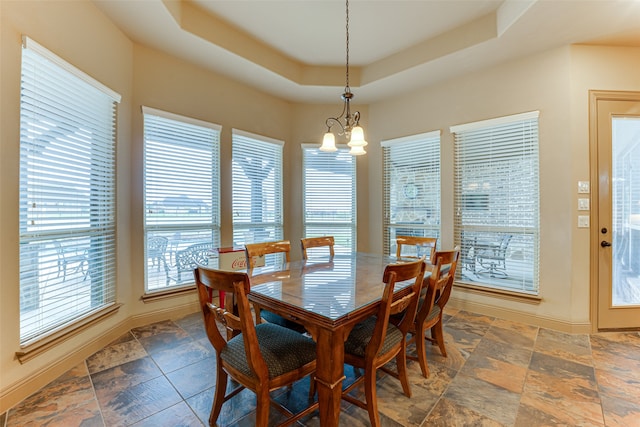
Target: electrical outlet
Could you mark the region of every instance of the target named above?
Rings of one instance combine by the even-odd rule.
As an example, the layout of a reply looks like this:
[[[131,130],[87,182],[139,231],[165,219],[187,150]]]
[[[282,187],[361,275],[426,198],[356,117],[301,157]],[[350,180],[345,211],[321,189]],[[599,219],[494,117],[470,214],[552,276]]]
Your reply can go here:
[[[589,206],[589,199],[587,198],[579,198],[578,201],[578,210],[583,211],[587,211],[590,209]]]
[[[584,194],[588,194],[590,191],[590,185],[589,181],[578,181],[578,193]]]
[[[589,216],[585,215],[579,215],[578,218],[578,228],[589,228]]]

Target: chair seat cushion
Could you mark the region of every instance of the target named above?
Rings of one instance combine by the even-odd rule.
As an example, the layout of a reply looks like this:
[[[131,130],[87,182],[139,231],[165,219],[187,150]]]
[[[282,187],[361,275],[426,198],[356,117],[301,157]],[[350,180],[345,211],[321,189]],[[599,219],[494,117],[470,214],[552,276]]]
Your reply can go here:
[[[261,317],[268,322],[274,324],[293,330],[299,333],[303,333],[307,330],[302,325],[289,320],[279,315],[269,311],[265,310],[260,310]]]
[[[348,338],[345,343],[345,352],[360,357],[364,357],[365,355],[366,348],[373,334],[377,320],[377,316],[373,316],[357,324],[350,333]],[[394,325],[389,323],[381,352],[383,354],[403,340],[403,333]]]
[[[314,341],[299,333],[275,324],[263,323],[255,326],[261,353],[269,370],[269,377],[274,378],[283,374],[300,368],[316,358],[316,345]],[[249,376],[254,376],[248,365],[242,333],[230,340],[221,352],[220,356],[223,361]]]
[[[429,323],[430,322],[440,315],[441,309],[439,305],[436,304],[435,303],[433,307],[430,311],[425,320],[425,322]],[[419,305],[420,308],[424,302],[424,298],[420,298]]]

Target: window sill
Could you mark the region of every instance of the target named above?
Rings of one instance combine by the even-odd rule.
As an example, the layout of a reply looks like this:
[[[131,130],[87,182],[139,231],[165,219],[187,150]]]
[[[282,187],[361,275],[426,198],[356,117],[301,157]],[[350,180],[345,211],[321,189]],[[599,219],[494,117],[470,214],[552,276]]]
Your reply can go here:
[[[514,301],[523,302],[534,304],[538,304],[542,302],[542,298],[537,295],[529,294],[482,286],[480,286],[471,282],[460,282],[456,281],[454,284],[454,288],[459,289],[463,289],[472,293],[478,294],[495,296]]]
[[[22,345],[20,351],[16,352],[16,356],[21,364],[43,353],[53,347],[75,336],[106,318],[116,313],[123,304],[114,303],[73,322],[73,323],[53,331],[47,335],[28,342]]]
[[[153,302],[159,300],[170,298],[187,294],[191,294],[196,295],[195,292],[196,288],[195,284],[192,284],[180,287],[176,287],[163,290],[142,295],[141,299],[144,303]]]

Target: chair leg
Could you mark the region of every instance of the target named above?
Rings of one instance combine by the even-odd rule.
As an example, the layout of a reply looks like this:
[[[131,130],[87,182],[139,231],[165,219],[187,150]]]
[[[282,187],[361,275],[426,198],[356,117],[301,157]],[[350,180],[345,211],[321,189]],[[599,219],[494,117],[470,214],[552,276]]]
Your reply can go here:
[[[380,422],[377,405],[376,380],[376,369],[372,366],[367,366],[364,373],[365,377],[365,395],[367,404],[367,408],[370,420],[372,427],[380,427]]]
[[[407,397],[411,397],[411,392],[410,385],[408,379],[407,367],[406,354],[406,340],[403,345],[401,350],[396,357],[396,362],[398,374],[404,393]]]
[[[442,326],[442,318],[440,317],[439,321],[431,329],[431,337],[437,344],[443,357],[447,357],[447,353],[445,347],[443,331]]]
[[[426,329],[423,323],[421,323],[419,330],[416,331],[415,339],[417,355],[423,377],[428,378],[429,376],[429,370],[427,361],[426,357],[425,338]]]
[[[269,411],[270,401],[269,392],[268,388],[264,387],[260,387],[256,392],[256,427],[267,427],[269,419]]]
[[[216,388],[209,421],[209,426],[215,426],[225,399],[227,383],[227,374],[220,366],[220,362],[218,359],[218,365],[216,373]]]

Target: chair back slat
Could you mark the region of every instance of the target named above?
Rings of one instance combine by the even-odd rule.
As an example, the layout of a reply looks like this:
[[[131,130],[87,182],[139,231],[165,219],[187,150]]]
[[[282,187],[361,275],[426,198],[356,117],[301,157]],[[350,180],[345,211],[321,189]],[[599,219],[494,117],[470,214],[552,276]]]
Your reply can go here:
[[[290,255],[291,245],[289,240],[283,240],[279,241],[275,241],[255,243],[245,245],[245,252],[247,259],[247,265],[249,269],[255,267],[256,258],[269,254],[284,253],[285,255],[286,262],[290,262]]]
[[[396,258],[405,257],[418,257],[422,256],[418,248],[430,248],[429,251],[428,260],[431,264],[435,263],[434,255],[436,250],[437,238],[431,237],[408,236],[398,235],[396,238]],[[402,252],[404,246],[416,246],[416,255],[403,255]]]
[[[201,310],[203,314],[206,333],[214,348],[219,352],[224,348],[228,339],[240,333],[241,327],[237,309],[234,283],[244,283],[249,284],[249,279],[247,274],[243,272],[236,272],[215,270],[199,266],[193,270]],[[218,327],[217,322],[227,331],[227,336],[223,337]],[[215,304],[213,298],[216,293],[220,304]],[[224,309],[222,306],[220,298],[224,294]]]
[[[413,262],[389,264],[385,268],[383,276],[383,280],[385,287],[377,315],[377,320],[373,335],[366,351],[368,355],[375,356],[381,351],[389,322],[389,319],[392,314],[398,314],[404,310],[404,315],[397,326],[405,334],[413,322],[416,314],[419,293],[421,288],[425,269],[424,257]],[[414,280],[409,293],[401,298],[394,300],[393,296],[396,283],[412,279]]]
[[[324,236],[320,237],[302,238],[301,241],[301,247],[302,251],[303,259],[308,259],[308,254],[307,249],[313,248],[328,247],[330,257],[333,257],[335,254],[334,248],[335,240],[333,236]]]

